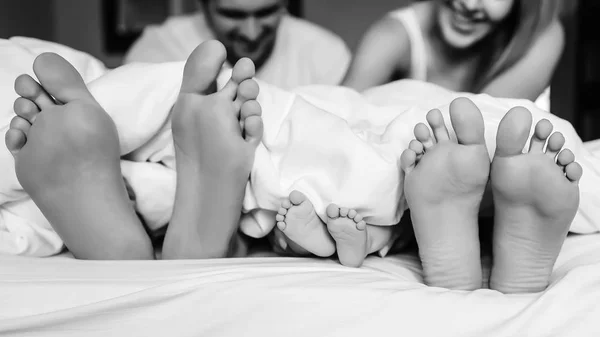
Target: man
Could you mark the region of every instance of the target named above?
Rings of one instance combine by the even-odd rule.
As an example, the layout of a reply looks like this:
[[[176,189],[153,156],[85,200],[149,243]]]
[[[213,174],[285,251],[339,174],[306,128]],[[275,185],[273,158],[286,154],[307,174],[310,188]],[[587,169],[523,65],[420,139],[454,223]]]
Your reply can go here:
[[[307,21],[295,18],[287,13],[285,0],[199,0],[202,10],[193,15],[170,18],[160,26],[151,26],[146,28],[142,36],[131,48],[125,58],[125,62],[164,62],[185,60],[196,46],[209,39],[217,39],[225,45],[228,55],[228,65],[233,64],[242,57],[249,57],[256,64],[256,77],[264,81],[288,89],[303,85],[314,84],[339,84],[344,77],[351,58],[349,50],[343,41],[332,33]]]

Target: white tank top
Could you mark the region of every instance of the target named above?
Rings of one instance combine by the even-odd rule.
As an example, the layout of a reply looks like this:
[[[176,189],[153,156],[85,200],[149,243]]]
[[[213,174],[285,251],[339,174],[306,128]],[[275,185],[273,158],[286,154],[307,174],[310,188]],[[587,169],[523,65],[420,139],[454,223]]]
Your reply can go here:
[[[411,54],[411,58],[409,76],[412,79],[423,81],[427,81],[427,54],[424,37],[415,10],[411,7],[406,7],[390,12],[389,15],[393,18],[399,20],[405,28],[410,42]]]

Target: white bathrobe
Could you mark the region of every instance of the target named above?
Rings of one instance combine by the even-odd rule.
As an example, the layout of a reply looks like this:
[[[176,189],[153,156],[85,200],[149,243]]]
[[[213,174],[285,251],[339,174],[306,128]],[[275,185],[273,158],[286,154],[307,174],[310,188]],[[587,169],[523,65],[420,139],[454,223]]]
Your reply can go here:
[[[350,63],[351,57],[350,51],[342,39],[331,32],[310,22],[287,15],[284,15],[278,28],[274,50],[269,59],[262,67],[258,69],[256,77],[264,81],[282,88],[289,89],[303,85],[320,84],[335,85],[341,83]],[[146,28],[141,36],[134,44],[125,57],[125,63],[140,62],[156,63],[178,61],[185,61],[194,49],[201,43],[215,38],[202,13],[197,14],[171,17],[160,25],[152,25]]]

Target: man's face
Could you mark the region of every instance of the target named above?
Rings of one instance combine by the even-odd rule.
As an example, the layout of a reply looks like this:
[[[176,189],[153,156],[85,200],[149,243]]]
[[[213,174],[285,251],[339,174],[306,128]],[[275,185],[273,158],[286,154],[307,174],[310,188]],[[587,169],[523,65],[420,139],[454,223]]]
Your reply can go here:
[[[271,55],[275,44],[277,29],[285,10],[286,1],[282,0],[208,0],[204,9],[208,21],[217,39],[221,41],[227,49],[229,62],[233,64],[242,57],[248,57],[254,62],[257,68],[261,67]]]

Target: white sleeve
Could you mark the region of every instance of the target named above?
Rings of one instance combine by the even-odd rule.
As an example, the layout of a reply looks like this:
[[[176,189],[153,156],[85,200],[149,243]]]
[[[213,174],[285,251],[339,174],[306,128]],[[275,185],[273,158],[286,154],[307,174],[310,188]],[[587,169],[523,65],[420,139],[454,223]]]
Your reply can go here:
[[[338,37],[335,41],[326,41],[321,48],[317,48],[320,52],[313,53],[314,57],[313,60],[316,70],[316,77],[315,79],[317,84],[334,85],[339,85],[343,80],[349,67],[351,60],[351,52],[344,42]]]
[[[174,61],[173,57],[168,52],[159,30],[154,27],[147,27],[141,36],[133,45],[126,54],[124,58],[124,64],[138,62],[145,63],[157,63]]]

